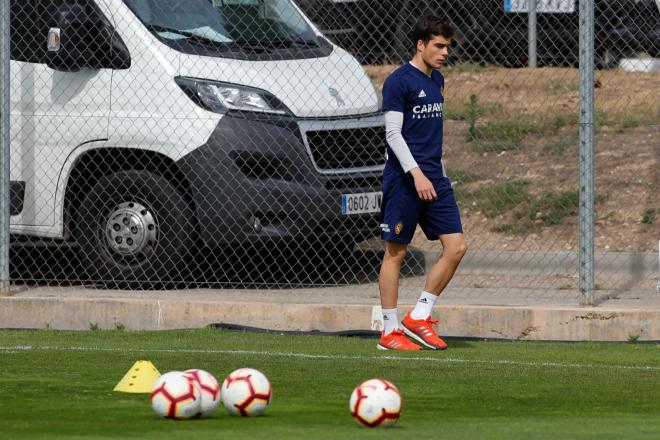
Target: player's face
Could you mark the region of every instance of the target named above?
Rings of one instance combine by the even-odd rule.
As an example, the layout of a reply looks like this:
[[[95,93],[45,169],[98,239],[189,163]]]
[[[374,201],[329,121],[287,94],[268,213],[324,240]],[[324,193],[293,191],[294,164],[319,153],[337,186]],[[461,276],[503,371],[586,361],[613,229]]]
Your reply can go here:
[[[448,56],[449,47],[451,40],[440,35],[434,36],[425,44],[422,40],[418,41],[417,49],[421,54],[423,61],[432,68],[437,69],[445,64]]]

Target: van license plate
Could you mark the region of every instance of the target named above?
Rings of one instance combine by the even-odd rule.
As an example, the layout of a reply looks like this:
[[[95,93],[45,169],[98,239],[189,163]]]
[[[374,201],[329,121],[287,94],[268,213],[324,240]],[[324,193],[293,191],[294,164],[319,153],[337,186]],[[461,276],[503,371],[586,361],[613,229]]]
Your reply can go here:
[[[341,199],[341,211],[342,215],[360,214],[367,213],[375,213],[380,212],[382,197],[382,192],[368,192],[370,193],[347,194],[342,194]]]

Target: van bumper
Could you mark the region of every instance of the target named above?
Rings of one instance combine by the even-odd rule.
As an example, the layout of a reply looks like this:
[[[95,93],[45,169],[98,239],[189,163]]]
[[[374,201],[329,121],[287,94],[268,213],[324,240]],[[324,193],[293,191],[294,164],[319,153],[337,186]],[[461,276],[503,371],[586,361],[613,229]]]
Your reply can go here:
[[[369,117],[339,120],[300,120],[284,117],[227,114],[222,118],[206,143],[178,161],[178,165],[187,178],[195,206],[201,237],[210,247],[264,240],[313,239],[339,236],[357,242],[378,234],[379,213],[341,215],[341,194],[379,191],[385,152],[383,120],[379,114]],[[345,127],[357,136],[351,141],[354,157],[334,157],[332,152],[342,150],[342,140],[332,136]],[[332,138],[330,149],[321,154],[309,141],[313,138],[317,144],[319,139]],[[383,137],[373,135],[383,129]]]

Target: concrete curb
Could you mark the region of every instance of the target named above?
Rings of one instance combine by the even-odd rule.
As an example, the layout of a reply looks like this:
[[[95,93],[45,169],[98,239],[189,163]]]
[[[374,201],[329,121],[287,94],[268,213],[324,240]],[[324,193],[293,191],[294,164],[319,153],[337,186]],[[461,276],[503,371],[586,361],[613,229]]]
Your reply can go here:
[[[88,330],[93,327],[104,329],[125,328],[131,330],[156,330],[198,328],[217,323],[222,323],[286,331],[313,331],[332,332],[349,330],[368,330],[372,328],[373,305],[367,304],[311,304],[181,299],[119,298],[115,299],[99,298],[65,297],[56,298],[10,297],[0,299],[0,328]],[[460,305],[437,305],[433,314],[440,318],[439,333],[446,336],[524,340],[585,341],[660,341],[660,310],[622,309],[611,307],[504,306]],[[400,314],[406,313],[409,306],[401,306]]]
[[[463,271],[469,270],[482,271],[502,271],[518,273],[560,273],[573,274],[578,272],[578,253],[570,251],[558,251],[554,252],[542,251],[535,252],[503,251],[469,251],[462,260],[460,268]],[[659,255],[652,252],[595,252],[595,264],[597,272],[618,273],[627,273],[634,276],[640,276],[658,274],[659,262]],[[442,254],[438,251],[432,251],[412,250],[420,261],[424,261],[425,270],[429,269]]]

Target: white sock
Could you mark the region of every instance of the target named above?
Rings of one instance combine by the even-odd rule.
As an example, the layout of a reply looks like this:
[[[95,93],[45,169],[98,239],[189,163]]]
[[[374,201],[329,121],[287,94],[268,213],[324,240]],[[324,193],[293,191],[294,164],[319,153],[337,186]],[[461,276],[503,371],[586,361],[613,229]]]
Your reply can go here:
[[[422,319],[426,319],[430,314],[431,316],[432,309],[438,297],[439,296],[423,290],[411,314],[411,318],[417,320]]]
[[[382,309],[383,319],[383,334],[386,335],[390,333],[395,330],[399,330],[399,325],[397,308],[392,309]]]

